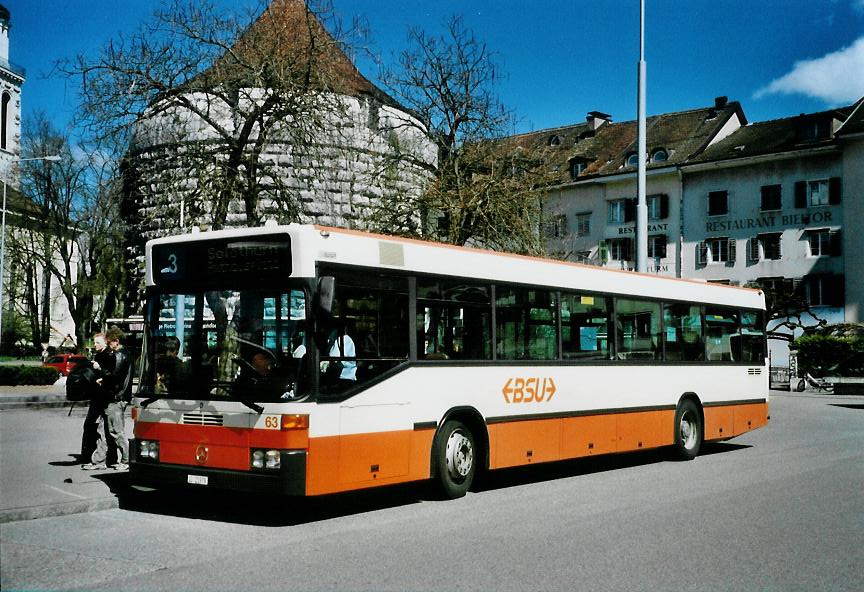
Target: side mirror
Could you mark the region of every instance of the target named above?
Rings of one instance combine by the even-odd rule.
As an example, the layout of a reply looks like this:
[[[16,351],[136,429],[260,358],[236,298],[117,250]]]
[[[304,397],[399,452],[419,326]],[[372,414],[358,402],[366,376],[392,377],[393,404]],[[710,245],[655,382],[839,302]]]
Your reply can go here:
[[[335,278],[332,276],[323,276],[318,279],[318,306],[319,310],[328,313],[332,313],[332,308],[335,289]]]

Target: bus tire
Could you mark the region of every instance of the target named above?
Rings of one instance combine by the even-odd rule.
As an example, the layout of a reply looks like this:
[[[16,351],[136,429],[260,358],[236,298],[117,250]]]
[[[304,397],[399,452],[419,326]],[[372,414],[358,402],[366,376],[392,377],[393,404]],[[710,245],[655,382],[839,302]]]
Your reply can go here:
[[[696,403],[690,399],[683,399],[679,404],[675,414],[674,431],[674,449],[676,458],[683,461],[692,460],[698,455],[703,439],[703,426],[702,417]]]
[[[445,499],[456,499],[464,496],[470,488],[477,470],[478,456],[474,435],[464,424],[456,420],[448,420],[442,426],[437,435],[435,445],[436,471],[439,490]]]

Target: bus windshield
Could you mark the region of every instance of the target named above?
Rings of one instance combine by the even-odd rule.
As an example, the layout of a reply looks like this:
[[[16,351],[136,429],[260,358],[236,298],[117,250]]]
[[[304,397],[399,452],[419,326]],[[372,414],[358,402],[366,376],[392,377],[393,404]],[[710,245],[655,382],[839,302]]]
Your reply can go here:
[[[177,399],[232,399],[246,401],[300,400],[309,393],[309,380],[304,381],[307,345],[307,296],[302,286],[278,289],[214,290],[180,293],[160,293],[151,297],[149,327],[145,354],[147,363],[140,391],[142,396]]]

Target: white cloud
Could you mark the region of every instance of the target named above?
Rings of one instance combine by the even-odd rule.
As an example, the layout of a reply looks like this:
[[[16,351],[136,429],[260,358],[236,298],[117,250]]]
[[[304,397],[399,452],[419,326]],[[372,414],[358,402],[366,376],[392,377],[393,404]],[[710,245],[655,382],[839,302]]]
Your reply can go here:
[[[861,37],[850,46],[818,58],[796,62],[790,72],[770,83],[756,92],[754,98],[759,99],[772,94],[802,94],[819,99],[834,105],[854,102],[864,94],[864,37]]]

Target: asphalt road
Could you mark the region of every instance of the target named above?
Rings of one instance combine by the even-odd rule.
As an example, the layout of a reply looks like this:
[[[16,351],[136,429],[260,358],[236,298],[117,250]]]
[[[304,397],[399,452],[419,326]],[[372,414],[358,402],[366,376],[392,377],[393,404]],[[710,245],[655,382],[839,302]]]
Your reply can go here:
[[[217,497],[181,498],[157,492],[139,492],[122,497],[120,509],[2,524],[2,589],[209,590],[750,590],[863,590],[864,579],[864,399],[774,393],[769,426],[726,443],[709,446],[694,462],[672,462],[656,451],[501,472],[490,479],[481,490],[455,501],[433,501],[417,486],[310,500],[277,500]]]

